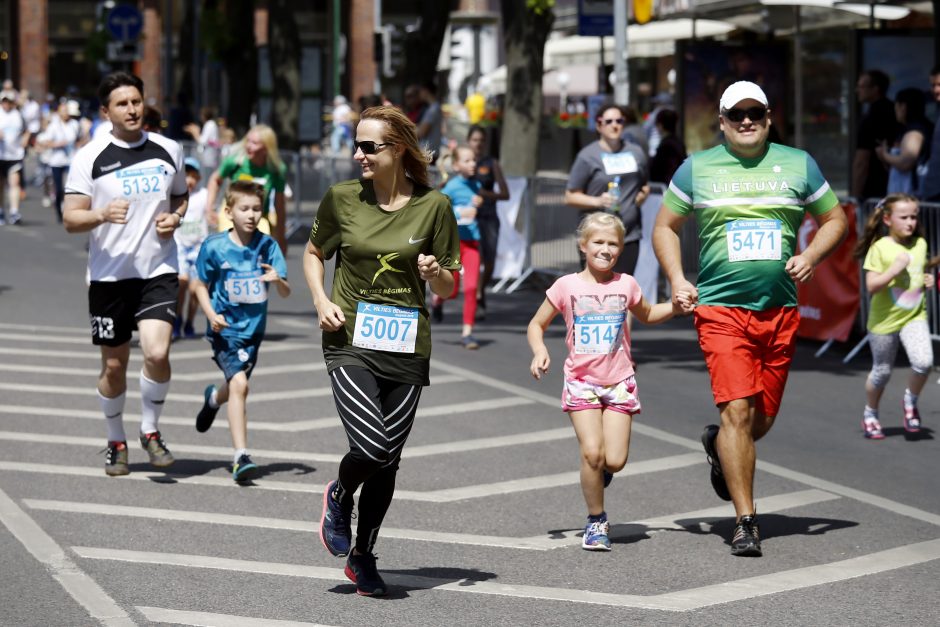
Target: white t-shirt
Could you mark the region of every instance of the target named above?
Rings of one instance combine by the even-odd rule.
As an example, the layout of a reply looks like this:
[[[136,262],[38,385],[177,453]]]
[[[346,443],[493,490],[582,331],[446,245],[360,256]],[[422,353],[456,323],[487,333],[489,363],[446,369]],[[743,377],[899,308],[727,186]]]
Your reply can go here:
[[[54,143],[67,142],[66,146],[44,149],[41,158],[43,162],[50,166],[57,167],[69,167],[75,148],[75,144],[80,134],[80,127],[78,121],[70,119],[64,122],[57,114],[50,117],[46,129],[36,137],[40,141],[46,141]]]
[[[207,200],[207,189],[204,187],[190,194],[186,214],[181,224],[173,234],[178,246],[191,247],[199,245],[208,235],[208,226],[205,215]]]
[[[3,135],[0,141],[0,160],[7,161],[19,161],[24,159],[25,153],[22,143],[22,137],[26,129],[24,120],[20,112],[17,108],[12,108],[9,112],[0,107],[0,131]]]
[[[32,134],[36,134],[40,132],[41,128],[41,112],[39,103],[31,99],[23,103],[21,109],[22,114],[27,126],[28,131]]]
[[[113,124],[108,120],[102,120],[95,128],[93,133],[92,140],[98,140],[110,135],[113,128]]]
[[[91,231],[89,250],[89,277],[91,281],[114,281],[132,278],[151,278],[162,274],[178,272],[176,244],[174,238],[163,239],[158,236],[155,225],[156,215],[171,211],[170,196],[184,196],[187,192],[182,150],[178,143],[163,136],[144,132],[139,141],[129,144],[109,135],[92,141],[77,152],[72,162],[65,190],[66,194],[80,194],[91,197],[91,208],[102,208],[116,198],[130,201],[126,224],[103,223]]]
[[[212,170],[216,169],[219,163],[219,156],[220,136],[218,124],[213,119],[209,119],[202,126],[198,142],[199,148],[202,152],[200,159],[203,165]]]

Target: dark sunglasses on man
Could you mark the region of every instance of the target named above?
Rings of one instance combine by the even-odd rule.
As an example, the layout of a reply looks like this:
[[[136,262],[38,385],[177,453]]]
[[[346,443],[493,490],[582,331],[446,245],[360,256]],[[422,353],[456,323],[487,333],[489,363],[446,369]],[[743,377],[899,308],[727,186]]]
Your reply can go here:
[[[379,148],[381,148],[391,144],[387,143],[377,143],[373,141],[364,141],[362,142],[354,141],[354,152],[361,150],[364,155],[372,155],[377,153]]]
[[[726,109],[722,111],[722,115],[730,121],[737,123],[743,122],[746,117],[753,122],[758,122],[764,120],[768,110],[764,107],[756,106],[745,109],[736,108]]]
[[[621,126],[625,125],[626,119],[621,117],[622,118],[608,119],[599,119],[600,124],[604,126],[608,126],[615,123]]]

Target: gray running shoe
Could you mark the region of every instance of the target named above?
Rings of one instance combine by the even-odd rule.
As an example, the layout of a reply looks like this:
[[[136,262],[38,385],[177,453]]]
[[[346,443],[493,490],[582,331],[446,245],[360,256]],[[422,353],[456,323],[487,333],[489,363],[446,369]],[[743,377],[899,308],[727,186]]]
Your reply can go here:
[[[157,431],[149,434],[140,434],[140,441],[141,445],[148,454],[152,465],[159,468],[167,467],[173,464],[175,460],[173,456],[162,439],[160,432]]]
[[[126,441],[109,441],[106,448],[101,452],[106,452],[105,471],[108,476],[121,476],[129,474],[128,457],[128,451]]]
[[[762,556],[762,552],[759,535],[759,530],[756,520],[756,514],[742,516],[736,525],[731,542],[731,553],[736,556],[757,557]]]

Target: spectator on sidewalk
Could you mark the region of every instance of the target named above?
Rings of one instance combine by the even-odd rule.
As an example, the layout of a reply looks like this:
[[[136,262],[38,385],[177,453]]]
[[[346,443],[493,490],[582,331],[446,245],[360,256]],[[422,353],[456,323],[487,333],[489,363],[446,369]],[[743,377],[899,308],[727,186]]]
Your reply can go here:
[[[940,202],[940,118],[935,125],[930,143],[930,155],[921,188],[921,197],[928,202]],[[940,65],[935,65],[930,74],[931,93],[938,107],[940,107]]]
[[[900,193],[914,195],[920,189],[920,167],[925,165],[930,153],[930,139],[933,133],[933,124],[925,117],[925,97],[922,90],[914,88],[906,88],[897,93],[894,107],[899,128],[898,135],[894,138],[893,143],[883,142],[876,147],[875,151],[878,158],[889,170],[887,194]]]
[[[673,109],[661,109],[657,115],[655,125],[659,139],[658,148],[655,154],[650,159],[650,181],[668,184],[675,172],[687,156],[686,148],[681,138],[677,134],[678,115]]]
[[[856,87],[857,99],[865,109],[858,127],[855,150],[852,163],[851,194],[859,200],[870,198],[882,198],[887,193],[888,171],[876,157],[875,148],[884,141],[893,141],[897,134],[898,125],[895,114],[893,104],[887,97],[890,81],[887,75],[879,70],[868,70],[859,76]]]

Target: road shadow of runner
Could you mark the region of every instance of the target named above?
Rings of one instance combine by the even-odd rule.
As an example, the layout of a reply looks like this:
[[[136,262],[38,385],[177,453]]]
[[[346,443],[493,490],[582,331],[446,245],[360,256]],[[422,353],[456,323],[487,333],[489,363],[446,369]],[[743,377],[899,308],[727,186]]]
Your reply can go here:
[[[390,600],[410,598],[408,592],[415,590],[426,590],[452,584],[462,587],[467,587],[497,578],[497,574],[475,569],[467,569],[443,567],[428,567],[406,570],[383,570],[380,566],[379,571],[388,588],[388,594],[383,597],[376,597]],[[351,582],[333,587],[328,591],[343,594],[356,594],[356,586]]]
[[[762,541],[770,538],[800,535],[810,536],[815,535],[821,535],[829,532],[859,526],[857,521],[822,518],[816,517],[795,517],[772,513],[768,514],[761,514],[758,510],[757,521]],[[699,535],[717,535],[723,538],[728,546],[736,523],[733,517],[726,518],[715,518],[676,520],[676,524],[682,526],[687,532]]]
[[[151,481],[159,483],[174,483],[176,479],[183,479],[191,477],[208,475],[221,468],[230,474],[232,470],[232,462],[227,460],[177,459],[175,463],[166,469],[166,475],[151,478]],[[270,464],[258,463],[258,472],[257,479],[277,474],[307,475],[316,472],[316,468],[307,464],[288,462],[279,462]],[[131,471],[142,472],[156,470],[153,466],[145,462],[130,464]]]

